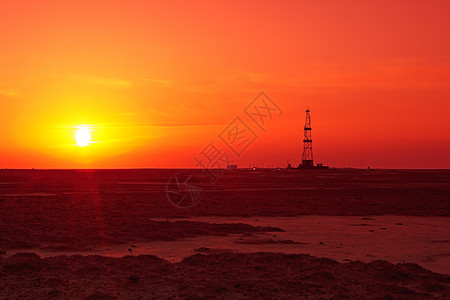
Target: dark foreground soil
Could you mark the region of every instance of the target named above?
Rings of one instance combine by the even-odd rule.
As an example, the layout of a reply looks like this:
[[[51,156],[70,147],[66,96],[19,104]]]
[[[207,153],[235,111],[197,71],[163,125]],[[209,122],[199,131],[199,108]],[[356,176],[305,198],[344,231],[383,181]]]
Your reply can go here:
[[[333,260],[317,258],[307,255],[291,255],[271,253],[257,253],[249,254],[223,253],[206,255],[199,254],[187,258],[176,264],[172,264],[155,256],[128,256],[121,258],[110,258],[99,256],[61,256],[42,259],[34,254],[18,254],[12,257],[0,260],[0,297],[9,299],[56,298],[110,299],[185,298],[197,299],[212,298],[245,299],[265,298],[302,299],[330,298],[389,299],[450,299],[450,276],[441,275],[425,270],[414,264],[400,264],[394,265],[385,261],[339,263]]]

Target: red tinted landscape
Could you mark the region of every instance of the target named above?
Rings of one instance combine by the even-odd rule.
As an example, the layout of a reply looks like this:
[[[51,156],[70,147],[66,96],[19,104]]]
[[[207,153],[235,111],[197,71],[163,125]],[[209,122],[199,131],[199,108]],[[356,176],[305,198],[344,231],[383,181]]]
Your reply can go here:
[[[163,1],[149,0],[0,0],[0,299],[450,299],[450,38],[450,0],[319,0],[246,0],[210,1],[181,0]]]
[[[445,298],[450,295],[450,229],[449,172],[445,170],[377,170],[332,169],[328,170],[250,170],[223,171],[215,183],[208,182],[198,170],[0,170],[1,296],[7,298],[100,298],[179,297],[274,298],[342,297]],[[193,208],[183,209],[171,204],[167,195],[167,183],[171,177],[182,172],[196,174],[201,180],[202,196]],[[434,269],[436,273],[423,268]]]

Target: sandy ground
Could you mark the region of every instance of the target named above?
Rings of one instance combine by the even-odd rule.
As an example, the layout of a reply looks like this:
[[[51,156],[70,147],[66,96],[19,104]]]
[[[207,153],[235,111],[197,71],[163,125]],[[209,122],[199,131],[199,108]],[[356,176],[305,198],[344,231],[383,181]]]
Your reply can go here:
[[[0,170],[0,296],[4,298],[120,298],[159,297],[291,298],[342,297],[449,298],[449,275],[440,275],[424,270],[416,264],[443,274],[449,274],[450,240],[450,171],[442,170],[419,171],[415,170],[363,170],[224,172],[216,183],[202,182],[202,198],[194,208],[180,209],[169,203],[166,195],[167,181],[182,170],[94,170],[82,171]],[[89,256],[64,256],[77,253],[103,255]],[[19,252],[36,252],[46,259],[36,256]],[[159,258],[138,254],[156,254]],[[191,171],[201,177],[200,171]],[[306,253],[314,257],[299,254]]]

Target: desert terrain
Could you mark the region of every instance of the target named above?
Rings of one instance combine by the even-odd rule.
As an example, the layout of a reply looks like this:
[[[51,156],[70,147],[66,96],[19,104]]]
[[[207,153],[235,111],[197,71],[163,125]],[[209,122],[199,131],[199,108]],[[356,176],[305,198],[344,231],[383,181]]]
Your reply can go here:
[[[250,170],[222,171],[215,182],[204,176],[201,170],[144,170],[0,170],[0,298],[11,299],[36,298],[89,298],[93,299],[200,298],[359,298],[450,299],[450,170],[369,170],[347,169],[313,170]],[[198,201],[190,208],[181,208],[170,202],[167,194],[169,181],[175,174],[195,174],[200,180]]]

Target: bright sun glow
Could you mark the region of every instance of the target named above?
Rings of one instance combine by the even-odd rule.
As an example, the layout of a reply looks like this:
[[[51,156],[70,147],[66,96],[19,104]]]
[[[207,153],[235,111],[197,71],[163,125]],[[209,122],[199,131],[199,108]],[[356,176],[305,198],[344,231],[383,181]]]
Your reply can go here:
[[[82,147],[88,146],[91,140],[91,136],[89,127],[85,125],[81,125],[79,126],[78,126],[76,131],[75,136],[77,146]]]

